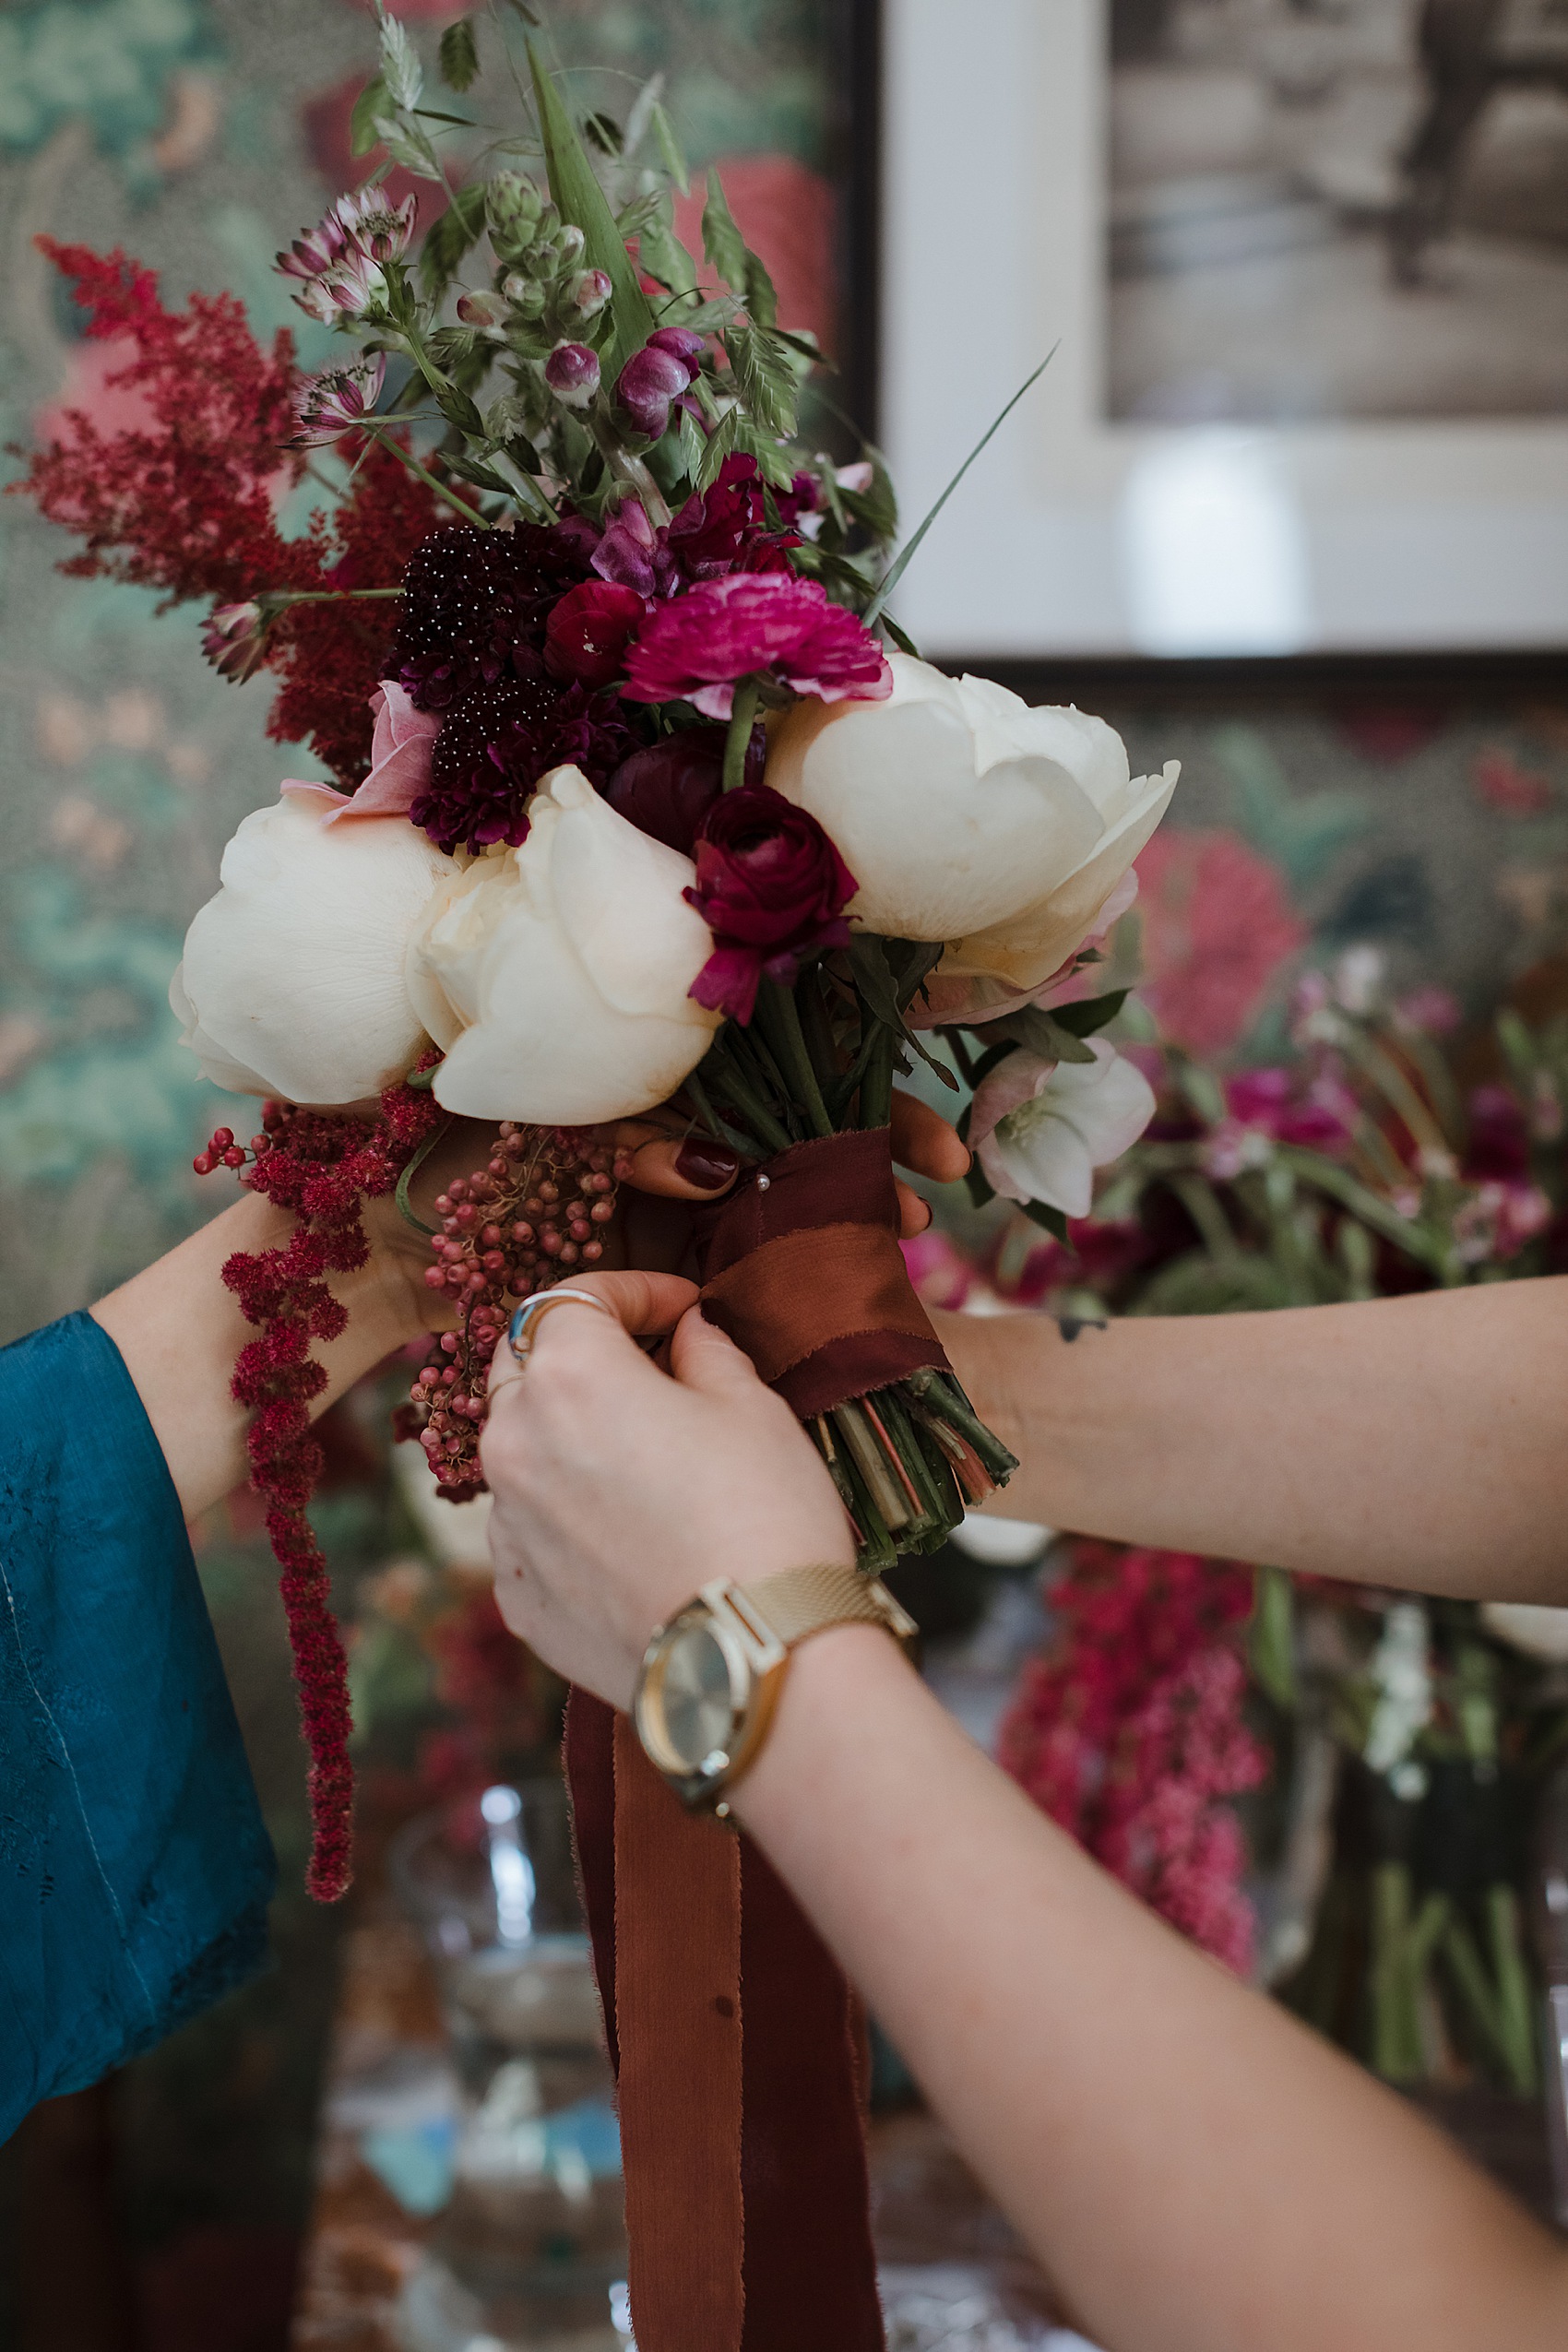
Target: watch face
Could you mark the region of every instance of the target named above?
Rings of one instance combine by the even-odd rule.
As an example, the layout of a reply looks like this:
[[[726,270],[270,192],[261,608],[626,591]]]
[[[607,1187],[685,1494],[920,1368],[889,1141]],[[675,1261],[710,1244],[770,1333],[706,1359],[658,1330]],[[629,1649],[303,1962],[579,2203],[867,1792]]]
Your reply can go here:
[[[669,1643],[659,1678],[659,1696],[663,1732],[675,1759],[683,1770],[696,1771],[712,1752],[727,1751],[735,1723],[729,1661],[718,1639],[706,1624],[694,1624],[677,1630]]]

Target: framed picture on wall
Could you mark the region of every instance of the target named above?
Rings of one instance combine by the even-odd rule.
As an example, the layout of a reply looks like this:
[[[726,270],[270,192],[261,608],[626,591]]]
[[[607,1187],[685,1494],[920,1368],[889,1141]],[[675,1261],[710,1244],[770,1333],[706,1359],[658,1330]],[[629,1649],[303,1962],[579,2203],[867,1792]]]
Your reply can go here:
[[[945,509],[899,588],[898,617],[936,657],[1212,656],[1568,647],[1568,8],[1562,0],[884,0],[882,37],[879,291],[881,432],[912,524],[1009,396],[1049,351],[1051,363]]]

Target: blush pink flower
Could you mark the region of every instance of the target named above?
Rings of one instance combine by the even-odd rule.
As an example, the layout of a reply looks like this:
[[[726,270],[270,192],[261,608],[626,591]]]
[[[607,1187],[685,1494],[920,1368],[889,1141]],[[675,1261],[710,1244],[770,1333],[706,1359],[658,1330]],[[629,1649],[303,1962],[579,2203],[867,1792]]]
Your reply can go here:
[[[1281,873],[1231,832],[1168,830],[1156,833],[1137,858],[1146,980],[1139,990],[1167,1038],[1202,1058],[1221,1053],[1236,1043],[1252,1025],[1281,969],[1307,942],[1309,929],[1291,909]]]
[[[434,742],[442,722],[442,713],[419,710],[401,683],[384,680],[369,701],[374,719],[371,766],[363,782],[350,797],[319,782],[286,781],[281,792],[295,797],[316,796],[325,826],[345,819],[407,814],[413,801],[429,787]]]
[[[785,573],[736,574],[699,583],[654,612],[631,653],[624,693],[627,698],[649,702],[687,701],[711,719],[729,719],[736,683],[752,674],[767,674],[800,694],[830,702],[845,699],[883,700],[892,692],[892,676],[881,647],[850,612],[830,600],[819,584]]]

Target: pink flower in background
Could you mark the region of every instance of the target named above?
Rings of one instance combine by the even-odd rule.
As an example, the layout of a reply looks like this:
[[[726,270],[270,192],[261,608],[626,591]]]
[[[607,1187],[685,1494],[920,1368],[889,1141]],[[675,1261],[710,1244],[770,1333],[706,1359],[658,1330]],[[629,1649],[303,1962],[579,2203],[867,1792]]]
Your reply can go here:
[[[924,1232],[900,1241],[906,1265],[916,1292],[927,1306],[948,1310],[961,1309],[978,1281],[977,1272],[946,1233],[934,1224]]]
[[[1200,1057],[1221,1054],[1236,1044],[1253,1024],[1281,969],[1307,943],[1309,929],[1292,910],[1281,873],[1231,832],[1163,829],[1156,833],[1138,857],[1144,956],[1147,976],[1139,992],[1167,1037]]]
[[[1252,1606],[1252,1573],[1229,1562],[1077,1539],[1069,1567],[1049,1596],[1059,1631],[1051,1648],[1027,1666],[999,1734],[999,1758],[1026,1793],[1154,1909],[1240,1974],[1251,1967],[1255,1924],[1243,1890],[1247,1848],[1228,1800],[1264,1778],[1267,1758],[1244,1724],[1245,1678],[1230,1632]]]
[[[1399,1027],[1409,1032],[1437,1037],[1448,1035],[1458,1027],[1462,1016],[1462,1009],[1456,997],[1447,989],[1431,983],[1414,989],[1399,999],[1393,1007],[1395,1020]]]
[[[629,657],[625,695],[651,703],[685,699],[711,719],[729,719],[736,683],[752,673],[769,672],[797,692],[830,702],[847,698],[882,700],[891,693],[891,673],[881,647],[847,608],[831,602],[819,584],[786,573],[736,574],[700,583],[655,611]]]
[[[1507,817],[1521,818],[1542,814],[1552,807],[1555,796],[1550,778],[1525,767],[1504,748],[1495,747],[1479,754],[1469,772],[1474,791],[1484,805]]]
[[[1330,1069],[1307,1077],[1300,1070],[1271,1066],[1241,1073],[1224,1084],[1228,1117],[1206,1139],[1204,1165],[1211,1177],[1225,1182],[1250,1167],[1265,1163],[1277,1144],[1291,1145],[1334,1156],[1348,1149],[1359,1113],[1355,1099]]]

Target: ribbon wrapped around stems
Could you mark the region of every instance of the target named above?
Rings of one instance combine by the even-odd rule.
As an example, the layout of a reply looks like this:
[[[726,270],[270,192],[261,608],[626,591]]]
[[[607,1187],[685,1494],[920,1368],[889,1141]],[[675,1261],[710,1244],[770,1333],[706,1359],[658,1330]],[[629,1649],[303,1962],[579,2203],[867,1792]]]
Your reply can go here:
[[[686,1813],[642,1753],[630,1723],[580,1692],[572,1694],[566,1752],[581,1871],[610,2047],[617,2068],[629,2239],[632,2323],[642,2352],[881,2352],[884,2341],[869,2219],[863,2120],[867,2073],[863,2020],[854,1990],[765,1859],[742,1835]],[[703,1219],[696,1238],[704,1313],[731,1336],[813,1431],[860,1532],[865,1566],[936,1539],[1013,1460],[974,1419],[903,1265],[889,1131],[885,1127],[806,1140],[766,1160]]]

